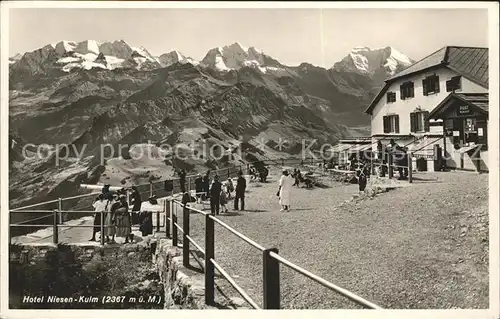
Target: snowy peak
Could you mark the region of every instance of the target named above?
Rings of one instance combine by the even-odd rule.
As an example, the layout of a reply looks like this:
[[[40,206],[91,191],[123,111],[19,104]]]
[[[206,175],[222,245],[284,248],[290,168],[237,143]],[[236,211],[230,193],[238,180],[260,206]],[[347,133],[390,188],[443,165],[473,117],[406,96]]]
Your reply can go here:
[[[384,71],[387,76],[392,75],[402,69],[411,65],[414,61],[399,51],[392,47],[389,46],[384,48],[371,49],[367,47],[354,47],[341,61],[334,64],[333,69],[336,71],[353,72],[363,74],[373,75]]]
[[[266,55],[260,50],[253,47],[248,48],[237,42],[233,43],[233,44],[222,47],[214,48],[208,51],[202,62],[204,65],[223,71],[237,70],[243,67],[253,67],[261,69],[261,71],[269,67],[277,68],[282,66],[279,62]]]
[[[188,57],[178,51],[175,50],[170,52],[163,54],[157,58],[162,67],[166,67],[176,63],[187,64],[185,63],[190,63],[194,65],[198,65],[199,63],[200,62],[196,61],[190,57]]]

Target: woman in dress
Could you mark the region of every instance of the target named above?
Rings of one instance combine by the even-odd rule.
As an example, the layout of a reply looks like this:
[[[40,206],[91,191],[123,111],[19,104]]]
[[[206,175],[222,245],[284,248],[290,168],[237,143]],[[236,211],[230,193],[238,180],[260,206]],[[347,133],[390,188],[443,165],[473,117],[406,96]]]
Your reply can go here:
[[[119,201],[113,205],[112,210],[113,215],[114,213],[114,217],[116,228],[116,236],[125,238],[125,243],[129,243],[129,237],[131,233],[130,216],[128,210],[128,205],[126,195],[123,194],[119,196]]]
[[[148,202],[144,202],[141,207],[141,211],[139,215],[140,230],[143,237],[147,236],[153,233],[153,229],[152,216],[153,212],[162,212],[162,207],[158,203],[156,195],[152,195],[148,200]]]
[[[220,195],[220,203],[221,209],[223,213],[227,213],[228,211],[227,207],[228,201],[228,192],[229,194],[228,188],[228,184],[226,183],[227,184],[223,185]]]
[[[279,196],[279,202],[282,207],[283,208],[279,211],[289,211],[290,208],[291,192],[294,182],[293,178],[289,175],[288,170],[284,170],[282,175],[279,181],[279,190],[277,195]]]
[[[116,231],[114,221],[114,215],[112,209],[114,204],[118,202],[118,196],[117,194],[107,193],[107,207],[105,217],[105,223],[106,227],[105,228],[106,242],[110,243],[108,242],[114,243],[115,241],[115,237]],[[109,236],[112,236],[111,241],[109,237]]]

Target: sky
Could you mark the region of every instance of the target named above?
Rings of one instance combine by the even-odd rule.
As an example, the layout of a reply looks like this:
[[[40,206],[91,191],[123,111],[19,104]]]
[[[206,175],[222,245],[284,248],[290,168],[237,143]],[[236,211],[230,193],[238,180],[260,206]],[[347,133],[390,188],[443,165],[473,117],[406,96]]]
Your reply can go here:
[[[362,46],[373,48],[391,46],[413,59],[418,60],[447,45],[488,47],[488,14],[486,9],[167,9],[120,9],[16,8],[10,10],[9,37],[9,55],[35,50],[46,45],[64,40],[82,41],[88,39],[102,41],[124,40],[132,46],[143,46],[155,56],[175,50],[201,61],[209,49],[238,42],[247,47],[255,46],[284,64],[292,66],[305,62],[329,68],[346,56],[352,48]]]

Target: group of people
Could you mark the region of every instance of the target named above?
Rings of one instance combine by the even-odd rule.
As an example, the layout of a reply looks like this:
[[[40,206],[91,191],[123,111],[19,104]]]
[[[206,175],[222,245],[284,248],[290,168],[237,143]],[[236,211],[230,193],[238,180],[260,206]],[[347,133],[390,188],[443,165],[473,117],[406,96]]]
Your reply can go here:
[[[301,172],[300,169],[294,169],[294,170],[292,174],[292,178],[294,179],[294,184],[291,186],[295,186],[300,187],[300,183],[304,183],[307,189],[308,188],[312,188],[313,186],[313,182],[310,178],[306,177],[308,176],[307,172],[304,176]]]
[[[389,161],[389,156],[391,156],[393,164],[396,166],[399,176],[398,180],[407,180],[409,172],[408,167],[409,156],[407,147],[403,147],[399,145],[392,138],[387,146],[383,146],[379,140],[377,146],[378,159],[383,165],[380,172],[380,176],[384,177],[388,169],[385,165],[387,165]]]
[[[133,242],[134,238],[131,227],[139,223],[139,229],[141,232],[142,236],[147,236],[153,233],[152,212],[160,210],[156,196],[151,196],[147,202],[143,202],[140,194],[134,185],[129,189],[121,189],[115,192],[110,190],[110,185],[106,184],[94,202],[93,205],[95,211],[93,233],[90,241],[96,241],[96,234],[101,231],[101,222],[104,226],[103,231],[99,236],[105,236],[105,243],[116,243],[115,237],[125,238],[125,243]],[[130,204],[127,199],[127,192],[129,192]]]
[[[258,180],[263,183],[265,183],[269,174],[269,172],[268,168],[262,165],[261,167],[254,166],[249,168],[249,173],[251,180]]]
[[[210,171],[206,171],[208,172],[202,177],[200,173],[195,180],[196,201],[200,202],[207,199],[210,201],[211,213],[214,215],[220,215],[221,209],[225,213],[229,212],[227,206],[232,196],[232,192],[235,191],[234,204],[234,209],[238,210],[241,202],[241,210],[244,210],[245,200],[246,180],[243,176],[243,172],[239,171],[235,188],[231,178],[228,178],[225,182],[221,182],[220,178],[217,174],[213,176],[213,180],[210,184]]]

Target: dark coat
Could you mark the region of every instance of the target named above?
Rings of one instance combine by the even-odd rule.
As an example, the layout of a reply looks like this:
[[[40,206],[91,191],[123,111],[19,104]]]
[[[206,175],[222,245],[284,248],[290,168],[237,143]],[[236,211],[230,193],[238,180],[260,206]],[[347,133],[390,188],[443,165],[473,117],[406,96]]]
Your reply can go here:
[[[243,176],[239,176],[237,180],[236,191],[237,194],[244,194],[246,189],[246,180]]]
[[[203,180],[201,176],[199,177],[197,177],[194,182],[195,182],[195,189],[197,193],[202,192],[203,192]]]
[[[131,195],[131,201],[133,206],[132,207],[132,211],[140,211],[141,207],[142,201],[140,194],[138,191],[134,191]]]
[[[222,184],[218,181],[214,181],[211,186],[210,191],[211,198],[212,197],[220,197],[220,195],[222,188]]]

